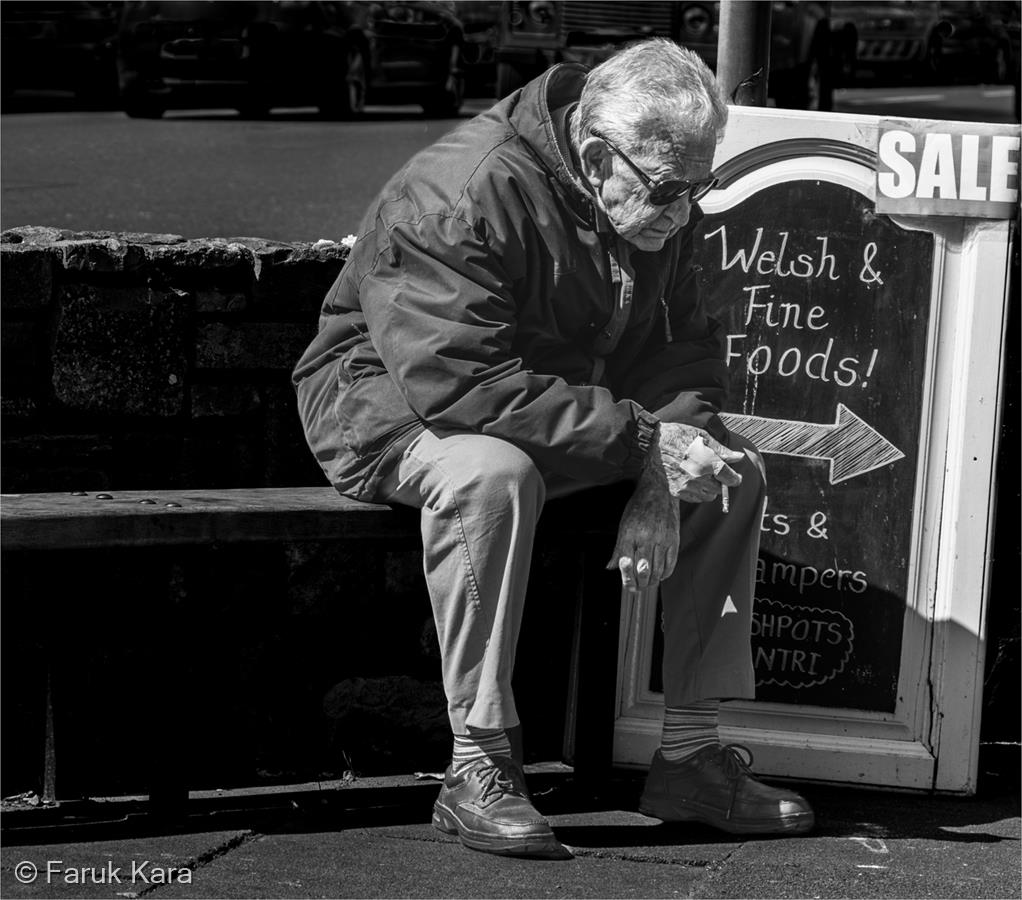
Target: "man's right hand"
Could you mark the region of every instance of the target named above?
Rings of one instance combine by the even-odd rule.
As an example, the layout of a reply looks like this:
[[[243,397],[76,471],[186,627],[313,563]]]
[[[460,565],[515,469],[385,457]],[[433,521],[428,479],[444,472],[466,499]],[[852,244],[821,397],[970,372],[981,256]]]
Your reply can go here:
[[[705,502],[720,497],[722,486],[737,487],[743,478],[730,465],[745,459],[743,452],[730,450],[703,430],[691,425],[661,422],[656,443],[651,449],[647,465],[662,470],[671,495],[689,502]]]

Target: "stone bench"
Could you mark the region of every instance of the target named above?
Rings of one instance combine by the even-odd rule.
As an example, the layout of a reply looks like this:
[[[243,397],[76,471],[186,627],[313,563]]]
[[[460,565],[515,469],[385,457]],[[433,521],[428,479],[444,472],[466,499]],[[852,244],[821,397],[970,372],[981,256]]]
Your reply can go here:
[[[49,579],[58,574],[60,551],[101,551],[113,548],[127,553],[155,549],[175,560],[202,547],[274,542],[313,541],[419,545],[418,512],[409,509],[362,503],[341,497],[330,487],[7,494],[0,497],[0,542],[5,564],[16,557],[32,575],[16,588],[22,598],[6,597],[6,603],[39,604],[40,642],[46,662],[45,693],[37,699],[45,705],[40,782],[44,800],[63,799],[60,784],[61,718],[60,690],[53,691],[53,662],[61,647],[61,604],[77,602],[66,580],[57,588]],[[540,525],[544,539],[570,543],[579,550],[562,757],[574,766],[577,778],[607,771],[611,763],[620,591],[616,576],[604,568],[612,546],[619,505],[612,487],[548,503]],[[186,636],[188,625],[175,616],[173,598],[147,597],[149,604],[167,604],[157,618],[161,625],[149,634],[148,671],[134,676],[153,678],[153,708],[179,710],[183,701],[173,675],[176,661],[189,645]],[[149,748],[150,802],[156,809],[176,808],[188,797],[188,786],[180,775],[181,736],[171,724]],[[103,615],[102,600],[88,599],[98,617]],[[92,587],[81,596],[97,597]]]

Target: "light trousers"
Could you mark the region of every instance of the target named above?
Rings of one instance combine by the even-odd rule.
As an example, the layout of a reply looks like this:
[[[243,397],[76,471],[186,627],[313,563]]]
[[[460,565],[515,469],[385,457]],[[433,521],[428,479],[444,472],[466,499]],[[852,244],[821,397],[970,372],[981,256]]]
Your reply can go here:
[[[428,430],[415,439],[382,483],[376,499],[420,508],[425,572],[441,650],[442,674],[452,731],[463,735],[468,727],[509,729],[519,724],[511,684],[537,525],[545,501],[594,486],[541,472],[526,453],[502,439],[475,434],[438,435]],[[723,513],[720,501],[683,505],[679,558],[673,575],[661,584],[664,639],[663,679],[666,705],[675,707],[710,698],[752,698],[754,689],[750,639],[754,579],[765,496],[763,461],[748,442],[733,434],[728,445],[745,452],[746,460],[732,466],[744,477],[741,486],[730,490],[730,512]]]

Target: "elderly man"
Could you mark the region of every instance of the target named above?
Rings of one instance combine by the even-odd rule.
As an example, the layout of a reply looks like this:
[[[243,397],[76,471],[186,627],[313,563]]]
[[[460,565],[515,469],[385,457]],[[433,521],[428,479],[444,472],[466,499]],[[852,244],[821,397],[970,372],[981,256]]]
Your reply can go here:
[[[718,700],[754,696],[750,640],[752,592],[764,495],[762,460],[748,443],[728,433],[718,416],[727,388],[720,327],[702,310],[691,265],[693,229],[702,215],[695,202],[715,185],[710,165],[728,113],[711,73],[698,57],[666,40],[652,40],[630,47],[590,71],[575,65],[559,65],[417,155],[389,181],[366,215],[347,263],[324,301],[319,332],[294,372],[300,411],[310,446],[336,490],[355,498],[419,507],[427,580],[442,654],[442,673],[454,738],[452,761],[434,808],[433,824],[474,849],[507,855],[561,857],[567,854],[532,803],[506,733],[519,722],[510,684],[537,521],[545,499],[624,480],[636,485],[621,517],[612,566],[630,592],[659,585],[663,602],[665,711],[662,744],[653,761],[639,809],[667,821],[701,821],[733,833],[802,832],[813,826],[813,812],[800,796],[753,780],[742,750],[717,740]]]

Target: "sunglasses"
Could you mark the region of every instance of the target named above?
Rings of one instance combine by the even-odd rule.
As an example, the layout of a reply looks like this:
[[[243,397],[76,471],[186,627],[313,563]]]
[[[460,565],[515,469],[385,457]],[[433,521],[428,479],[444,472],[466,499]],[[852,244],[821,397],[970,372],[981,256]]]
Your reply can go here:
[[[666,206],[688,194],[690,202],[697,202],[718,184],[718,178],[712,176],[708,179],[693,181],[679,179],[655,180],[643,171],[612,141],[600,131],[594,128],[591,133],[605,142],[626,164],[636,175],[649,192],[649,202],[655,206]]]

